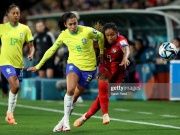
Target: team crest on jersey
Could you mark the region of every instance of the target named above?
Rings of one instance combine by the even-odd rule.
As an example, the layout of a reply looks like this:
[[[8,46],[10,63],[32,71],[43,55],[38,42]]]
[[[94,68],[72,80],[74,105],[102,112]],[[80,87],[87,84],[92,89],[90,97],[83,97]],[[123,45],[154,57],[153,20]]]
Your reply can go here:
[[[7,68],[6,71],[9,75],[10,74],[12,73],[10,69],[11,68]]]
[[[20,33],[20,38],[24,37],[23,36],[23,33]]]
[[[112,49],[112,53],[116,53],[116,49]]]
[[[86,43],[86,39],[84,37],[82,40],[82,44],[85,45]]]

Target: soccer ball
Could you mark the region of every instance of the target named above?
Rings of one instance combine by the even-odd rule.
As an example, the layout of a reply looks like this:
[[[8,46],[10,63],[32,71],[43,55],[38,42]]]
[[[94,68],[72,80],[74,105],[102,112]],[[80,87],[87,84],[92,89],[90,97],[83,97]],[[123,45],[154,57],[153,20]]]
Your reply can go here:
[[[166,60],[171,60],[175,58],[177,54],[177,49],[175,45],[169,42],[167,42],[163,43],[161,46],[160,44],[159,50],[159,54],[161,57],[162,58]]]

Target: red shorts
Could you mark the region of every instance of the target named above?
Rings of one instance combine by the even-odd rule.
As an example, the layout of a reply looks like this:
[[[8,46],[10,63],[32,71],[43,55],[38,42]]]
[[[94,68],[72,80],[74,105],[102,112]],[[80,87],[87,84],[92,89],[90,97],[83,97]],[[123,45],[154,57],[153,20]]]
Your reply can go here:
[[[103,73],[107,74],[110,79],[110,83],[122,83],[123,80],[125,75],[125,71],[124,68],[120,67],[118,63],[118,66],[117,64],[113,64],[107,65],[102,64],[99,66],[99,70],[100,74],[104,74]]]

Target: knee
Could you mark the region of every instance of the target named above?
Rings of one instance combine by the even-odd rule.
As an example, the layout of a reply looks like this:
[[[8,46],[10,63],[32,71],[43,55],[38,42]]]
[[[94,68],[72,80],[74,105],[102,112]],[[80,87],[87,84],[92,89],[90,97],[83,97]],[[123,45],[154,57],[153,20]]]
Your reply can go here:
[[[99,94],[102,95],[103,93],[103,95],[107,93],[108,93],[108,83],[105,81],[99,81],[98,85],[99,89]]]
[[[99,83],[100,81],[104,81],[109,82],[109,76],[107,74],[103,73],[102,75],[101,73],[99,77],[98,78]]]
[[[68,88],[67,90],[67,94],[70,96],[74,95],[75,88]]]

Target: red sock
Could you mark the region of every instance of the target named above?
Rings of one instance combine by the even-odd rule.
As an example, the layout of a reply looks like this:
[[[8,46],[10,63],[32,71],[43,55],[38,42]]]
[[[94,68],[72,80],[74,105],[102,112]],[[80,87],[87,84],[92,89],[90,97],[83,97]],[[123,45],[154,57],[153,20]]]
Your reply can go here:
[[[88,111],[85,116],[87,119],[89,118],[97,112],[100,108],[99,98],[98,95],[95,101],[94,101],[92,105]]]
[[[102,108],[102,113],[103,115],[108,113],[108,105],[109,101],[108,90],[108,83],[104,81],[100,81],[98,86],[99,88],[99,99],[101,110]]]

